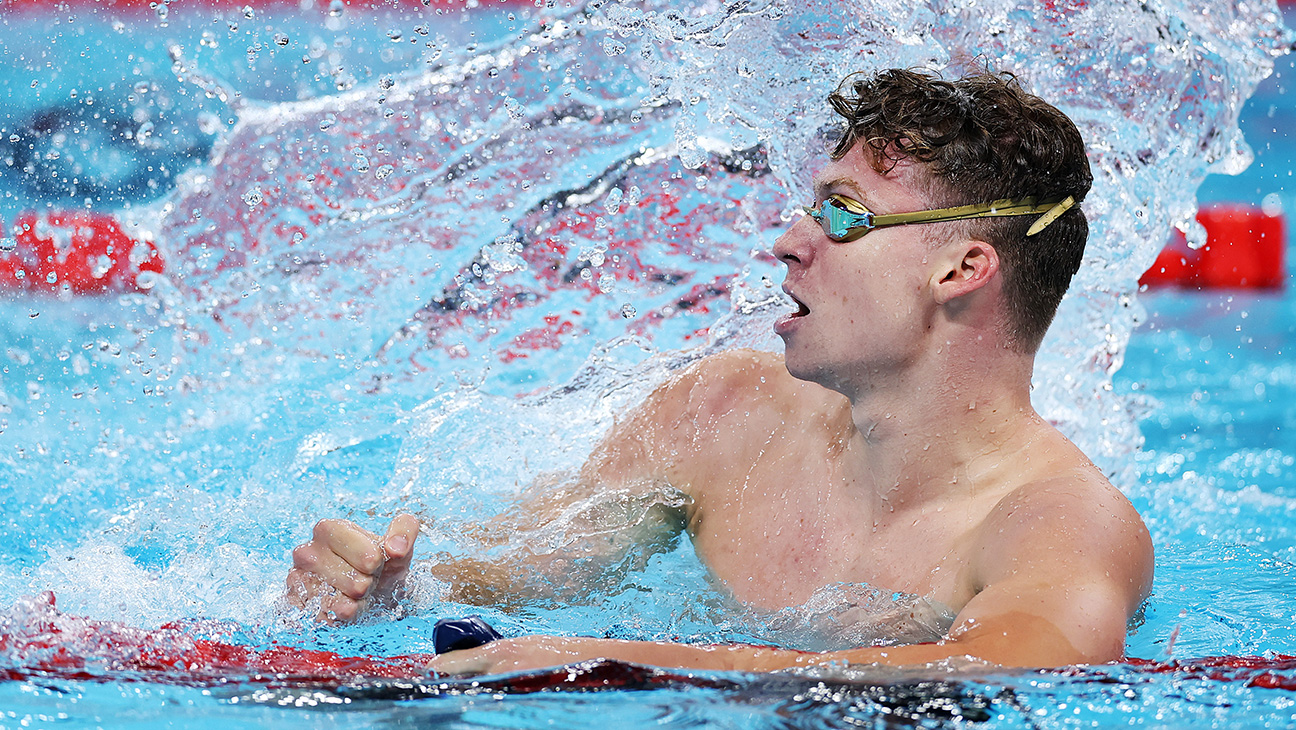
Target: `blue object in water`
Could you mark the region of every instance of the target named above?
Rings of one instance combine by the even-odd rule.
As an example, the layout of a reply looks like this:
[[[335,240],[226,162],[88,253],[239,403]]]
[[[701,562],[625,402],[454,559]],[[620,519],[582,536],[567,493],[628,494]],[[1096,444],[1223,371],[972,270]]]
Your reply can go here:
[[[478,616],[471,616],[463,619],[442,619],[436,622],[433,632],[434,651],[438,654],[458,650],[474,648],[502,638],[500,634]]]

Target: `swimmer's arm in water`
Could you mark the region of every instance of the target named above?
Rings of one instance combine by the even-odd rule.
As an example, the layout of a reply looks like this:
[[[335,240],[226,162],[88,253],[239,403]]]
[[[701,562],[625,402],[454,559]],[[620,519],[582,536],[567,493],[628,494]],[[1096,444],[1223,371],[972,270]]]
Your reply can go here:
[[[1148,593],[1152,575],[1152,548],[1147,531],[1134,509],[1113,488],[1070,490],[1063,486],[1039,490],[1025,499],[1007,502],[987,523],[975,569],[986,585],[961,611],[945,641],[894,647],[866,647],[835,652],[815,653],[739,645],[697,645],[536,636],[496,642],[474,649],[446,654],[433,661],[429,668],[446,674],[478,674],[526,670],[598,658],[609,658],[658,666],[710,670],[768,671],[833,663],[919,665],[950,658],[970,657],[1005,666],[1047,667],[1121,660],[1128,620]]]
[[[573,521],[571,534],[613,499],[631,500],[663,493],[665,484],[688,488],[691,460],[703,454],[697,443],[700,421],[707,423],[707,409],[728,408],[726,386],[713,387],[708,384],[725,380],[716,374],[743,364],[723,355],[702,362],[673,377],[612,428],[572,481],[533,485],[529,496],[504,518],[466,535],[480,544],[483,554],[510,541],[522,530],[535,530],[563,519]],[[659,499],[638,521],[614,531],[602,531],[566,546],[558,553],[535,554],[523,549],[496,559],[439,556],[427,567],[450,586],[448,599],[461,603],[501,605],[568,594],[601,577],[600,570],[629,570],[669,544],[688,522],[690,506],[682,503],[677,509]],[[287,599],[299,608],[320,597],[319,619],[344,622],[357,618],[371,605],[388,604],[407,576],[420,523],[412,515],[395,517],[382,537],[346,520],[324,520],[316,525],[311,541],[293,550],[293,567],[287,578]]]

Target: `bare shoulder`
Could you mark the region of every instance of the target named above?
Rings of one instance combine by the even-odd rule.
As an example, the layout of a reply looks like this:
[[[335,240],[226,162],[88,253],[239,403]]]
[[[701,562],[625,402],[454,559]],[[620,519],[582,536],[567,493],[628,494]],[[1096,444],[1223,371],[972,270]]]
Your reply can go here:
[[[721,420],[741,420],[753,427],[761,418],[777,418],[780,422],[790,417],[837,407],[845,402],[844,398],[817,385],[798,380],[788,373],[781,354],[737,349],[711,355],[690,366],[658,389],[651,398],[656,407],[701,426]]]
[[[830,423],[850,414],[844,397],[816,385],[794,379],[787,371],[780,354],[748,350],[730,350],[706,357],[677,373],[659,387],[636,409],[618,424],[608,444],[621,444],[620,453],[627,454],[630,448],[637,449],[639,464],[651,464],[653,472],[680,488],[693,494],[738,464],[747,470],[760,452],[780,437],[779,432],[792,428],[804,430],[816,422]]]
[[[981,527],[976,574],[980,587],[1019,572],[1052,573],[1064,582],[1090,576],[1118,584],[1129,602],[1128,609],[1131,613],[1150,591],[1153,567],[1153,549],[1150,535],[1140,515],[1123,493],[1109,482],[1098,469],[1076,451],[1057,462],[1057,469],[1028,479],[1003,497],[992,510]]]

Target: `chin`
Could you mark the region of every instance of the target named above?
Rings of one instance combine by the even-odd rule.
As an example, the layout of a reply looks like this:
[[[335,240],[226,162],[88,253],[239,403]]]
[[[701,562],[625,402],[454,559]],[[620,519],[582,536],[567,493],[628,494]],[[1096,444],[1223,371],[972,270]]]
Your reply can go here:
[[[818,383],[822,381],[823,368],[821,363],[816,363],[803,352],[799,352],[788,345],[786,337],[785,341],[784,362],[785,366],[790,375],[800,380]]]

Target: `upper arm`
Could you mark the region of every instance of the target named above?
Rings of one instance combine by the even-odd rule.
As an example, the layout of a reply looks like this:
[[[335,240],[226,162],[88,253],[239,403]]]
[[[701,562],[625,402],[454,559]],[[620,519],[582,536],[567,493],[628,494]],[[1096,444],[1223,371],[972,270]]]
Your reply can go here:
[[[1122,658],[1128,621],[1150,590],[1153,557],[1150,537],[1141,519],[1126,499],[1109,484],[1072,479],[1060,480],[1008,497],[988,519],[973,567],[980,590],[958,614],[948,639],[968,649],[967,653],[1002,664],[1043,666],[1114,661]]]
[[[742,459],[736,452],[744,444],[761,441],[749,437],[756,427],[754,413],[759,413],[753,394],[770,381],[780,383],[789,377],[775,355],[751,351],[733,350],[711,355],[676,374],[650,394],[645,401],[617,421],[581,469],[581,481],[609,485],[658,482],[667,483],[690,494],[708,480],[696,478],[709,471],[726,458]],[[769,385],[763,390],[767,395],[778,390],[777,385]]]
[[[630,554],[647,555],[670,544],[694,514],[694,486],[708,481],[696,477],[702,464],[715,459],[715,452],[702,446],[717,434],[736,431],[722,422],[742,392],[741,382],[753,365],[767,367],[768,355],[728,351],[706,358],[673,375],[638,405],[619,417],[577,473],[555,474],[529,485],[506,513],[472,535],[486,548],[502,548],[505,553],[517,556],[517,548],[544,556],[549,563],[564,557],[595,558],[590,565],[620,565]]]

